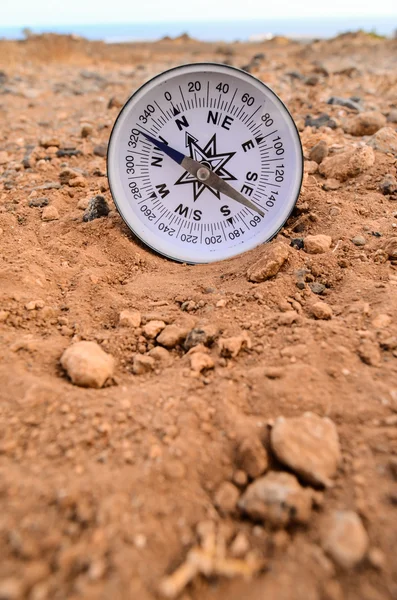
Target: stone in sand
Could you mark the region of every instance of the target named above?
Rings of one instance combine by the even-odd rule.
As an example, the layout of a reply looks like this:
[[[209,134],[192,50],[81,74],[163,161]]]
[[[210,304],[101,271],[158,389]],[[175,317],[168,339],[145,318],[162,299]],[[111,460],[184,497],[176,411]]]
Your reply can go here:
[[[83,216],[83,221],[88,222],[102,217],[106,217],[109,213],[110,209],[104,196],[100,195],[96,195],[95,197],[91,199],[88,206],[86,211]]]
[[[275,422],[271,432],[271,446],[278,459],[294,471],[304,480],[311,484],[328,486],[332,483],[331,478],[335,476],[341,458],[338,434],[334,424],[329,418],[322,418],[312,413],[306,413],[300,417],[288,418],[279,417]]]
[[[325,521],[323,525],[322,538],[322,547],[334,560],[339,566],[345,569],[349,569],[355,566],[362,561],[367,551],[369,542],[367,533],[359,516],[354,511],[334,511]]]
[[[311,307],[311,311],[312,313],[316,319],[327,320],[332,318],[333,312],[331,306],[330,306],[326,303],[322,301],[321,301],[314,303]]]
[[[255,521],[261,521],[277,527],[285,526],[291,523],[306,524],[310,519],[312,504],[312,490],[303,488],[293,474],[282,472],[270,472],[251,483],[238,502],[239,509]]]
[[[375,155],[372,148],[367,145],[357,149],[353,149],[330,156],[324,159],[319,168],[320,173],[328,179],[336,179],[340,181],[345,181],[350,178],[357,176],[371,167],[375,161]]]
[[[277,243],[267,245],[264,247],[261,258],[249,268],[247,274],[248,280],[256,283],[264,281],[276,275],[288,258],[289,254],[289,248],[284,242],[275,242]]]
[[[330,236],[323,234],[319,234],[315,235],[309,235],[304,238],[304,248],[307,253],[311,254],[326,253],[330,248],[332,243],[332,239]]]
[[[61,364],[74,384],[82,387],[101,388],[105,383],[113,374],[115,366],[115,360],[113,356],[105,352],[96,342],[88,341],[81,341],[72,345],[65,350],[60,360]]]

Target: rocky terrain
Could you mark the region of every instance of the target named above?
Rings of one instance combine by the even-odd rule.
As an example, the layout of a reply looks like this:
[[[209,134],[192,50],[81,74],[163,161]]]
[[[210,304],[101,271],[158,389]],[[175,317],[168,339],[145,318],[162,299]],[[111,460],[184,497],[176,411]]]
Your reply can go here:
[[[150,44],[109,44],[48,35],[17,42],[0,41],[0,553],[0,600],[110,599],[251,600],[392,600],[397,598],[396,512],[397,498],[397,42],[361,33],[303,45],[280,38],[260,44],[204,44],[184,37]],[[121,106],[137,87],[156,73],[181,63],[210,60],[245,68],[271,86],[289,107],[300,132],[306,161],[302,192],[292,216],[273,242],[233,259],[216,264],[192,266],[176,264],[149,251],[129,231],[113,206],[106,175],[106,148],[111,128]]]

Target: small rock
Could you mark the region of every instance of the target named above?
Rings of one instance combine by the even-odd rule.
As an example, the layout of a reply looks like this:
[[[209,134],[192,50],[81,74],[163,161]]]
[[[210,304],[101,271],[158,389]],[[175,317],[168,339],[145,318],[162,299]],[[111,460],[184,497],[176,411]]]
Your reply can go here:
[[[381,570],[385,567],[386,559],[385,555],[380,548],[374,547],[375,548],[371,548],[368,552],[368,559],[371,565],[375,568],[379,570]]]
[[[221,512],[226,514],[234,512],[240,495],[239,489],[234,485],[230,482],[226,481],[222,482],[216,491],[214,498],[214,502],[215,506],[221,510]]]
[[[6,321],[10,314],[9,311],[4,310],[0,310],[0,323],[4,323]]]
[[[323,320],[327,320],[332,318],[333,312],[331,307],[326,303],[322,301],[314,303],[311,307],[311,311],[315,318]]]
[[[61,145],[59,138],[52,136],[54,137],[43,138],[45,139],[40,140],[39,145],[45,148],[54,147],[60,147]]]
[[[299,314],[294,310],[289,310],[279,315],[278,320],[278,324],[282,326],[289,326],[296,322],[299,318]]]
[[[143,330],[144,335],[148,338],[156,338],[156,337],[166,326],[165,322],[160,320],[153,320],[151,321],[150,321],[144,325]]]
[[[128,327],[136,328],[140,326],[142,318],[140,312],[135,310],[125,310],[120,313],[119,318],[119,323],[121,326]]]
[[[276,275],[288,258],[289,254],[289,248],[284,242],[277,242],[275,243],[265,245],[261,258],[248,270],[247,275],[249,281],[256,282],[262,282]]]
[[[44,197],[40,197],[42,198],[32,198],[29,202],[29,207],[38,207],[43,208],[49,204],[49,199]]]
[[[311,160],[307,161],[307,159],[304,163],[304,172],[308,174],[313,174],[317,172],[318,168],[318,163],[314,161]]]
[[[329,418],[322,418],[312,413],[306,413],[299,417],[291,418],[278,417],[271,431],[271,446],[278,459],[290,468],[306,481],[311,484],[327,486],[331,485],[331,478],[335,475],[341,458],[338,435],[334,424]]]
[[[325,191],[334,191],[338,190],[341,186],[341,183],[336,179],[334,179],[330,178],[325,181],[322,186]]]
[[[348,124],[346,131],[352,135],[357,136],[373,135],[380,129],[385,126],[386,122],[386,117],[382,113],[374,111],[369,111],[367,112],[363,112],[354,117]]]
[[[368,142],[368,146],[370,146],[376,150],[383,153],[388,153],[397,154],[397,134],[392,127],[384,127],[372,136]]]
[[[118,98],[114,96],[112,97],[111,97],[108,103],[107,108],[110,109],[115,108],[119,108],[123,107],[124,103]]]
[[[228,338],[221,338],[218,340],[218,344],[220,351],[221,356],[228,358],[235,358],[243,348],[251,349],[251,341],[247,333],[243,332],[241,335]]]
[[[313,283],[309,283],[309,287],[313,293],[317,295],[321,295],[325,290],[326,289],[325,285],[318,282],[311,282]]]
[[[58,220],[59,218],[59,213],[55,206],[50,206],[45,207],[42,212],[41,219],[44,221],[49,221]]]
[[[95,342],[89,341],[82,341],[69,346],[64,352],[60,360],[61,364],[74,384],[83,387],[101,388],[105,383],[113,374],[115,366],[115,360],[113,356],[104,352],[100,346]]]
[[[236,558],[242,558],[246,555],[250,548],[249,540],[247,536],[243,531],[239,531],[230,546],[229,550],[231,555]]]
[[[82,198],[78,201],[77,206],[77,208],[84,211],[88,208],[90,201],[90,199],[88,198]]]
[[[324,159],[319,168],[320,173],[328,179],[336,179],[340,181],[345,181],[350,178],[358,175],[364,172],[374,164],[375,160],[375,156],[372,148],[367,145],[361,148],[349,150]]]
[[[169,351],[165,348],[161,346],[157,346],[153,348],[148,352],[149,356],[153,358],[156,362],[161,363],[165,366],[170,364],[172,361],[172,356]]]
[[[304,239],[304,243],[305,251],[310,254],[316,254],[323,253],[327,252],[330,248],[332,243],[332,239],[329,235],[319,234],[317,235],[309,235]]]
[[[389,315],[385,314],[378,314],[372,321],[372,326],[377,329],[383,329],[387,327],[389,327],[392,322],[392,318]]]
[[[25,304],[25,309],[29,311],[31,311],[37,309],[42,309],[45,305],[44,301],[40,299],[38,300],[34,300],[29,302]]]
[[[237,448],[236,462],[241,470],[247,473],[250,478],[255,478],[264,473],[268,468],[269,461],[266,450],[258,437],[254,436],[246,438],[240,442]]]
[[[134,374],[138,375],[147,373],[153,371],[155,367],[155,361],[154,357],[143,355],[138,354],[134,356],[132,369]]]
[[[363,236],[359,235],[356,236],[351,239],[353,240],[351,240],[354,245],[359,246],[363,246],[366,244],[366,240]]]
[[[358,354],[361,360],[366,364],[372,366],[379,367],[381,363],[381,355],[378,344],[373,343],[369,340],[363,340],[360,345],[358,349]]]
[[[310,161],[314,161],[318,164],[320,164],[328,155],[329,150],[327,142],[325,140],[321,140],[316,144],[314,145],[310,151],[309,155]]]
[[[290,244],[290,246],[298,250],[303,249],[304,247],[304,242],[303,238],[292,238]]]
[[[86,211],[83,216],[83,221],[88,222],[102,217],[106,217],[109,213],[110,209],[105,198],[101,195],[97,195],[89,201],[89,204]]]
[[[333,105],[337,105],[342,106],[349,109],[354,110],[360,111],[361,107],[359,103],[351,99],[346,99],[338,97],[333,96],[332,95],[327,102],[327,104]]]
[[[310,489],[301,487],[294,475],[283,472],[270,472],[250,484],[238,502],[239,509],[255,521],[262,521],[276,527],[286,526],[290,523],[298,523],[303,524],[308,523],[311,514],[312,502],[312,493]]]
[[[81,131],[80,133],[82,138],[86,138],[92,135],[93,131],[93,127],[92,125],[88,123],[84,123],[81,127]]]
[[[385,241],[383,245],[383,249],[389,259],[393,260],[397,260],[397,237],[392,237]]]
[[[100,145],[96,145],[93,150],[94,155],[101,157],[106,157],[107,153],[107,144],[98,144]]]
[[[379,187],[381,191],[384,195],[389,195],[393,194],[397,192],[397,180],[393,175],[389,174],[387,174],[382,180],[379,185]]]
[[[178,345],[182,344],[186,337],[189,331],[189,327],[183,327],[173,324],[169,324],[162,330],[160,334],[157,338],[157,343],[167,348],[173,348]]]
[[[202,325],[191,330],[188,334],[184,343],[184,349],[187,351],[196,346],[202,344],[209,347],[213,344],[219,334],[219,330],[217,326],[212,324],[205,324],[207,325]]]
[[[305,118],[305,127],[313,127],[317,128],[322,127],[329,127],[333,129],[337,128],[337,124],[335,120],[331,118],[328,114],[324,113],[318,117],[314,118],[309,115]]]
[[[191,370],[196,373],[200,373],[205,370],[213,369],[215,365],[213,359],[207,354],[203,352],[196,352],[190,356],[190,362]]]
[[[7,164],[10,159],[8,153],[5,151],[0,151],[0,165],[4,165]]]
[[[362,561],[367,551],[369,542],[367,533],[363,525],[359,516],[354,511],[334,511],[326,520],[323,527],[322,540],[322,547],[333,559],[339,566],[345,569],[349,569],[355,566]]]
[[[388,122],[397,123],[397,109],[392,109],[389,114],[387,118],[387,120]]]

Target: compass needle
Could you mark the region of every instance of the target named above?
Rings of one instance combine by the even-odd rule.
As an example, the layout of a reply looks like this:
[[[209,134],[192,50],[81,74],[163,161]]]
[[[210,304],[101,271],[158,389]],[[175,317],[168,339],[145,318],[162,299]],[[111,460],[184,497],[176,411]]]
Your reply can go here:
[[[153,78],[136,91],[120,112],[110,136],[108,155],[108,175],[111,192],[117,208],[132,231],[148,245],[163,255],[179,261],[194,263],[214,262],[239,254],[271,239],[283,225],[291,212],[299,194],[303,172],[302,148],[296,127],[284,104],[266,85],[247,73],[229,66],[210,63],[197,63],[174,68]]]

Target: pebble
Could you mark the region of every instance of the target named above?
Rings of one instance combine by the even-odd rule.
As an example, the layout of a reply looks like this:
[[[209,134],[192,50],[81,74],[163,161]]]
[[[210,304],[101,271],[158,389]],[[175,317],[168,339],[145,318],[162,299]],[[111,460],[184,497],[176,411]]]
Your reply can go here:
[[[42,212],[41,219],[44,221],[51,221],[58,220],[59,218],[59,213],[55,206],[50,206],[45,207]]]
[[[388,122],[397,123],[397,109],[392,109],[389,113],[387,119]]]
[[[220,485],[216,491],[214,497],[214,503],[216,507],[220,509],[222,513],[229,514],[227,513],[232,513],[236,510],[236,506],[240,495],[240,492],[238,488],[230,482],[224,480]]]
[[[115,365],[115,360],[113,356],[104,352],[102,348],[95,342],[89,341],[82,341],[69,346],[62,355],[60,361],[62,366],[65,370],[70,378],[73,384],[83,387],[101,388],[109,378],[113,376]]]
[[[41,197],[39,198],[32,198],[29,202],[29,207],[36,207],[43,208],[49,204],[49,199],[45,197]]]
[[[284,242],[278,242],[271,244],[266,244],[264,247],[261,258],[248,270],[247,275],[249,281],[258,283],[266,280],[276,275],[287,260],[289,256],[289,248]]]
[[[359,103],[351,99],[346,99],[339,97],[338,97],[333,96],[328,99],[327,104],[333,105],[337,105],[342,106],[349,109],[354,110],[360,111],[361,107]]]
[[[21,580],[14,577],[7,577],[0,580],[0,600],[21,600],[24,596],[24,586]]]
[[[319,165],[328,155],[329,150],[327,142],[325,140],[321,140],[316,144],[314,145],[310,151],[309,156],[310,160],[315,162]]]
[[[93,131],[93,127],[92,125],[88,123],[84,123],[81,127],[81,131],[80,133],[82,138],[86,138],[92,135]]]
[[[303,249],[304,247],[304,242],[303,238],[292,238],[290,244],[290,246],[298,250]]]
[[[259,438],[254,435],[241,440],[237,448],[236,457],[236,461],[240,469],[246,473],[250,478],[256,478],[264,473],[268,469],[269,461],[267,452]]]
[[[392,237],[385,241],[383,245],[383,249],[387,255],[389,259],[393,260],[397,259],[397,237]]]
[[[69,182],[69,186],[72,187],[86,187],[87,183],[84,177],[80,176],[70,180]]]
[[[305,127],[313,127],[317,128],[322,127],[329,127],[334,130],[337,126],[336,121],[327,114],[323,113],[318,117],[314,118],[309,115],[305,118]]]
[[[228,358],[235,358],[243,348],[251,348],[251,341],[247,333],[244,332],[240,335],[227,338],[221,338],[218,340],[218,344],[220,351],[221,356]]]
[[[69,168],[65,168],[60,172],[59,176],[60,184],[65,185],[69,184],[70,181],[74,179],[79,177],[79,172]]]
[[[90,200],[86,211],[83,216],[83,222],[88,222],[102,217],[106,217],[110,211],[109,205],[103,195],[97,195]]]
[[[9,311],[4,310],[0,310],[0,323],[2,323],[6,321],[10,314]]]
[[[328,179],[336,179],[340,181],[345,181],[350,178],[358,175],[364,172],[374,164],[375,160],[375,155],[372,148],[367,145],[357,149],[353,149],[325,158],[319,168],[320,173]]]
[[[361,343],[358,349],[358,354],[361,360],[366,364],[372,366],[379,367],[381,363],[381,355],[379,345],[365,338]]]
[[[172,356],[169,351],[165,348],[161,346],[156,346],[149,351],[148,354],[151,357],[157,362],[161,363],[165,366],[170,364],[172,361]]]
[[[325,521],[321,538],[322,547],[333,559],[339,566],[345,569],[349,569],[354,567],[362,561],[367,551],[369,542],[367,533],[359,516],[353,511],[334,511]]]
[[[141,324],[142,317],[140,312],[136,310],[125,310],[120,313],[119,318],[119,324],[124,327],[138,328]]]
[[[304,172],[308,174],[313,174],[317,172],[318,168],[318,163],[315,161],[310,160],[306,160],[304,163]]]
[[[277,527],[282,527],[292,523],[298,523],[303,524],[308,523],[311,515],[312,501],[312,491],[308,488],[303,488],[293,474],[282,472],[270,472],[264,476],[257,479],[248,486],[238,502],[239,509],[255,521],[261,521]]]
[[[366,240],[363,236],[359,235],[357,235],[351,239],[352,243],[357,246],[363,246],[366,244]]]
[[[384,127],[372,136],[368,142],[368,145],[382,153],[390,153],[397,154],[397,134],[393,128],[389,127]]]
[[[279,417],[275,422],[271,432],[271,447],[278,459],[289,467],[305,481],[311,484],[327,486],[332,485],[331,478],[335,476],[341,457],[338,435],[335,425],[330,419],[320,417],[312,413],[308,412],[298,417],[289,418]]]
[[[205,346],[211,346],[214,342],[219,334],[219,330],[217,326],[213,324],[207,324],[195,328],[190,331],[187,336],[184,343],[184,349],[187,351],[196,346],[202,344]]]
[[[167,348],[173,348],[178,345],[182,344],[186,337],[189,331],[189,327],[182,327],[175,324],[168,324],[160,333],[157,338],[157,343]]]
[[[115,96],[114,96],[109,99],[109,101],[107,107],[109,109],[115,108],[119,108],[123,107],[124,103],[123,104],[122,100]]]
[[[374,111],[367,111],[359,114],[349,121],[346,131],[350,134],[356,136],[360,136],[371,135],[375,134],[378,130],[385,126],[386,122],[386,117],[382,113]]]
[[[247,536],[243,531],[239,531],[236,536],[232,542],[229,549],[231,556],[237,558],[241,558],[245,556],[249,550],[250,546],[249,541]]]
[[[372,326],[377,329],[382,329],[386,328],[390,326],[392,322],[392,318],[389,315],[385,314],[378,314],[372,321]]]
[[[336,179],[330,178],[325,181],[322,186],[325,191],[334,191],[338,190],[341,186],[341,183]]]
[[[85,211],[88,207],[90,200],[89,198],[82,198],[78,201],[77,206],[77,208]]]
[[[153,320],[146,323],[143,327],[143,331],[144,335],[148,338],[156,338],[156,337],[166,326],[165,322],[160,320]]]
[[[311,307],[311,311],[315,318],[322,320],[327,320],[332,318],[333,312],[331,306],[330,306],[326,303],[322,301],[321,301],[314,303]]]
[[[397,179],[392,175],[391,174],[387,174],[381,181],[379,185],[379,187],[381,191],[384,195],[389,195],[393,194],[397,192]]]
[[[207,354],[203,352],[196,352],[190,356],[190,364],[191,370],[195,373],[200,373],[205,370],[212,369],[214,368],[215,364],[212,358]]]
[[[330,236],[323,234],[318,234],[316,235],[309,235],[305,237],[304,242],[304,247],[306,252],[310,254],[316,254],[323,253],[327,252],[330,248],[332,243],[332,239]]]
[[[10,159],[8,153],[5,151],[0,151],[0,165],[4,165],[7,164]]]
[[[61,145],[61,142],[59,138],[52,136],[54,137],[50,137],[44,138],[39,141],[39,145],[43,147],[44,148],[54,147],[58,147],[58,149]]]
[[[134,374],[139,375],[147,373],[153,371],[155,367],[155,361],[154,357],[138,354],[134,356],[132,370]]]
[[[34,300],[29,302],[25,304],[25,309],[29,311],[31,311],[37,309],[42,309],[45,305],[44,301],[40,299],[38,300]]]
[[[318,282],[313,282],[308,284],[312,292],[317,295],[321,295],[325,291],[326,287],[325,285]]]
[[[94,155],[101,157],[106,157],[107,153],[107,144],[98,144],[100,145],[96,145],[93,150]]]

